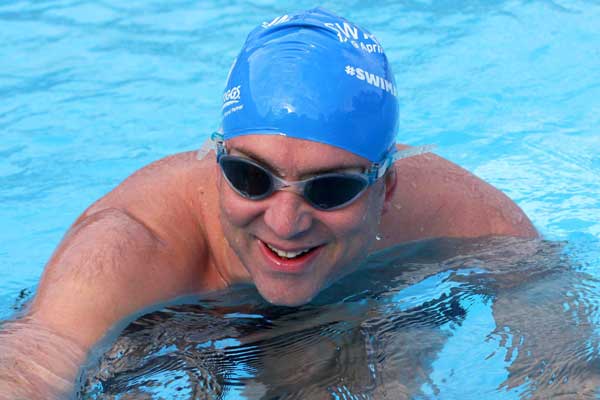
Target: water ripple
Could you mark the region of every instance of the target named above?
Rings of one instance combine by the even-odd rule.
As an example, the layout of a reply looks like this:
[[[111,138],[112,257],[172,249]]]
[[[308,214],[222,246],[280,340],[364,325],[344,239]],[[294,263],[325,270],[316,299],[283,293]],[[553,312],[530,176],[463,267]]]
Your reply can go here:
[[[197,395],[218,398],[236,398],[250,393],[259,398],[329,398],[336,395],[348,398],[409,398],[459,390],[461,385],[435,378],[442,371],[468,370],[484,364],[480,386],[495,382],[488,390],[491,395],[525,393],[533,397],[567,393],[595,382],[595,365],[600,363],[597,316],[600,302],[597,279],[571,269],[569,260],[561,255],[563,245],[556,243],[501,238],[485,242],[435,241],[412,250],[410,258],[399,264],[395,254],[407,254],[408,246],[371,259],[372,266],[335,285],[311,304],[298,308],[269,307],[252,288],[235,289],[227,294],[225,303],[219,300],[222,293],[193,305],[175,306],[149,314],[131,323],[97,364],[82,375],[81,397],[93,393],[100,398],[130,394],[150,393],[155,385],[170,387],[176,382],[181,392],[202,386],[204,391]],[[418,264],[422,251],[432,255],[433,248],[442,261],[435,264]],[[472,354],[456,358],[466,347]]]

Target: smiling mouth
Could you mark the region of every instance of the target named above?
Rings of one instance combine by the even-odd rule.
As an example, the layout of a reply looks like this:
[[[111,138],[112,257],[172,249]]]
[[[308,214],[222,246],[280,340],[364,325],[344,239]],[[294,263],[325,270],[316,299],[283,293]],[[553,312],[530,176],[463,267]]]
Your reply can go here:
[[[311,248],[298,251],[286,251],[278,249],[271,245],[267,243],[265,243],[266,245],[269,249],[280,257],[290,259],[298,257],[298,256],[307,252],[311,250]]]
[[[314,247],[309,247],[292,251],[280,249],[259,239],[259,248],[264,257],[264,262],[262,264],[267,271],[288,274],[303,274],[310,270],[314,266],[314,262],[326,245],[322,244]]]
[[[311,252],[320,246],[308,248],[302,250],[296,251],[287,251],[279,249],[275,247],[270,244],[263,242],[269,250],[280,258],[285,260],[289,260],[298,258]]]

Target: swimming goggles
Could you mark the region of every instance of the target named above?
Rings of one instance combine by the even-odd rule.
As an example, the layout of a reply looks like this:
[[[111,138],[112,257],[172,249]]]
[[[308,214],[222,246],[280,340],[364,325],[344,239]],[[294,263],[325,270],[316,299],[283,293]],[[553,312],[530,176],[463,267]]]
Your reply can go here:
[[[333,211],[344,207],[352,203],[370,186],[383,176],[388,168],[398,159],[428,152],[432,146],[424,146],[395,152],[396,157],[387,157],[383,163],[374,163],[362,173],[354,172],[325,173],[302,180],[290,182],[275,175],[268,169],[255,161],[245,157],[228,154],[225,144],[220,133],[214,133],[210,138],[216,145],[217,161],[228,184],[240,196],[247,199],[257,201],[268,197],[277,191],[283,190],[291,191],[300,195],[314,208],[324,211]],[[204,147],[199,150],[197,158],[202,159],[208,151]]]

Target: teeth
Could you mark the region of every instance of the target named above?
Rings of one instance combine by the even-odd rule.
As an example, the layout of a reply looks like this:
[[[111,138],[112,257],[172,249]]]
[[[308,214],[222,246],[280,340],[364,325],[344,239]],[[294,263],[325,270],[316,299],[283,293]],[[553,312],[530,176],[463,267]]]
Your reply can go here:
[[[311,249],[307,249],[295,252],[290,252],[281,250],[276,248],[269,244],[266,244],[269,248],[279,256],[283,258],[294,258],[300,255],[309,251]]]

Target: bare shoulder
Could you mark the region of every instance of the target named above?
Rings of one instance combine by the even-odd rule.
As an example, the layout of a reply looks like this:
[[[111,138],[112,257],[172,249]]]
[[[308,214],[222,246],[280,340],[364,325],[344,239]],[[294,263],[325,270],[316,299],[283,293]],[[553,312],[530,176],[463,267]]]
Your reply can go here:
[[[212,171],[207,160],[197,160],[194,152],[184,152],[162,158],[141,168],[125,179],[119,185],[89,208],[85,213],[92,213],[108,205],[112,206],[129,207],[132,203],[138,206],[144,207],[160,202],[168,201],[172,198],[171,202],[184,201],[189,194],[192,184],[208,179]],[[162,207],[165,204],[158,204]]]
[[[132,174],[113,190],[91,206],[74,225],[76,229],[81,221],[92,219],[94,215],[102,214],[108,210],[117,210],[149,233],[168,251],[170,263],[186,270],[188,274],[195,274],[198,281],[202,277],[209,278],[204,274],[215,266],[209,262],[211,258],[208,233],[217,230],[218,221],[215,217],[216,198],[215,169],[214,157],[209,156],[202,160],[197,159],[196,152],[190,151],[169,156],[151,163]],[[217,280],[211,273],[211,278],[205,281],[210,288]],[[202,282],[198,282],[198,290],[204,289]]]
[[[186,152],[169,156],[151,163],[132,174],[113,190],[89,207],[82,215],[78,221],[108,208],[121,210],[142,223],[151,231],[164,240],[170,240],[175,244],[187,244],[197,248],[204,235],[204,216],[210,203],[208,199],[214,197],[214,165],[207,160],[198,160],[194,152]]]
[[[499,190],[456,164],[432,154],[423,155],[402,160],[395,164],[396,180],[396,187],[382,227],[382,233],[387,239],[388,245],[400,242],[436,237],[474,237],[492,235],[501,235],[527,237],[536,237],[537,233],[528,217],[511,199]]]
[[[198,291],[223,287],[223,282],[208,261],[202,205],[211,192],[201,186],[212,187],[209,163],[196,160],[193,153],[183,153],[160,160],[141,169],[125,180],[116,188],[91,206],[71,227],[54,253],[46,267],[30,313],[38,322],[72,338],[85,347],[90,346],[114,323],[146,306]],[[77,302],[72,301],[73,296],[77,296]]]

